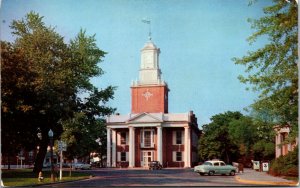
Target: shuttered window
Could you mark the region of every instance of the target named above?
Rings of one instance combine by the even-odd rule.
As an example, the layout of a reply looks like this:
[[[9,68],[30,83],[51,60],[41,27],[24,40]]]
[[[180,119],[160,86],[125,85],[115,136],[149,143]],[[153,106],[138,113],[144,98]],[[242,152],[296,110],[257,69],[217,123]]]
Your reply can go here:
[[[121,132],[121,145],[125,145],[126,143],[126,132]]]
[[[126,161],[126,152],[121,152],[121,161],[124,162]]]

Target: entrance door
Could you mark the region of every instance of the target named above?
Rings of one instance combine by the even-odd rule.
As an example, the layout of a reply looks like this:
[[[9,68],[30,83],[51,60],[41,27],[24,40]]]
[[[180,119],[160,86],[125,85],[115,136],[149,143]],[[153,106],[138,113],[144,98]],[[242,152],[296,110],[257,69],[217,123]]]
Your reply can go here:
[[[148,168],[149,164],[149,162],[153,160],[153,152],[151,151],[142,151],[142,162],[141,160],[142,167]]]

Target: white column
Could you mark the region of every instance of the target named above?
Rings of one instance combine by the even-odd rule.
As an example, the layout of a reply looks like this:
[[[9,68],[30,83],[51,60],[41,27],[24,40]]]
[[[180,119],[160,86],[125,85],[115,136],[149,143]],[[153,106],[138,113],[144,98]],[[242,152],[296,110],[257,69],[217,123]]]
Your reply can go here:
[[[163,164],[162,161],[163,163],[162,157],[163,159],[162,152],[162,127],[157,127],[157,160],[162,164]]]
[[[116,167],[116,130],[112,130],[112,167]]]
[[[280,155],[280,150],[278,145],[280,141],[278,140],[280,139],[279,136],[280,133],[276,132],[275,143],[275,156],[277,159]]]
[[[111,167],[111,129],[109,128],[107,128],[107,167]]]
[[[135,132],[134,127],[129,127],[129,167],[134,167],[135,165]]]
[[[190,146],[190,129],[187,125],[187,127],[184,127],[185,133],[184,131],[185,135],[184,138],[185,142],[184,145],[185,143],[184,152],[185,150],[184,155],[184,167],[191,167],[190,162],[190,153],[191,155]]]

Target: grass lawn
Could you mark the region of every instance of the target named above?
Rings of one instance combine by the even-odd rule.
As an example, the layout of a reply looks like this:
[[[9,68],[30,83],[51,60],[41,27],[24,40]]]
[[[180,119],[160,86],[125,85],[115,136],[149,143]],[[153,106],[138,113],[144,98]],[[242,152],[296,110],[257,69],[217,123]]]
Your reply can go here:
[[[32,169],[14,169],[10,170],[2,169],[2,180],[4,184],[4,186],[22,186],[35,185],[39,185],[47,183],[52,183],[51,180],[51,174],[50,170],[43,170],[43,174],[44,180],[41,182],[38,181],[38,175],[32,172]],[[69,173],[69,171],[63,171],[62,178],[62,182],[64,181],[68,181],[84,179],[89,178],[90,174],[88,172],[76,171],[72,171],[71,176],[70,178]],[[56,182],[60,182],[59,179],[56,178]]]

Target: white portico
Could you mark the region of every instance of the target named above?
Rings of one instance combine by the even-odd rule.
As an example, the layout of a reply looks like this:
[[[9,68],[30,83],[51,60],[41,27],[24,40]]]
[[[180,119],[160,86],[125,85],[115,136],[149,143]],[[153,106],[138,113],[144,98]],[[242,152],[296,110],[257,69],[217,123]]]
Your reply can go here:
[[[125,166],[128,161],[128,167],[148,167],[148,163],[154,160],[158,161],[162,164],[172,166],[191,167],[191,163],[192,151],[190,146],[192,142],[191,135],[191,129],[196,129],[191,122],[193,114],[191,111],[190,113],[176,114],[150,113],[146,113],[123,115],[114,115],[107,118],[107,160],[108,166],[114,167]],[[194,138],[193,143],[196,146],[198,135],[193,134]],[[163,135],[166,136],[164,140]],[[124,156],[122,161],[122,155]]]

